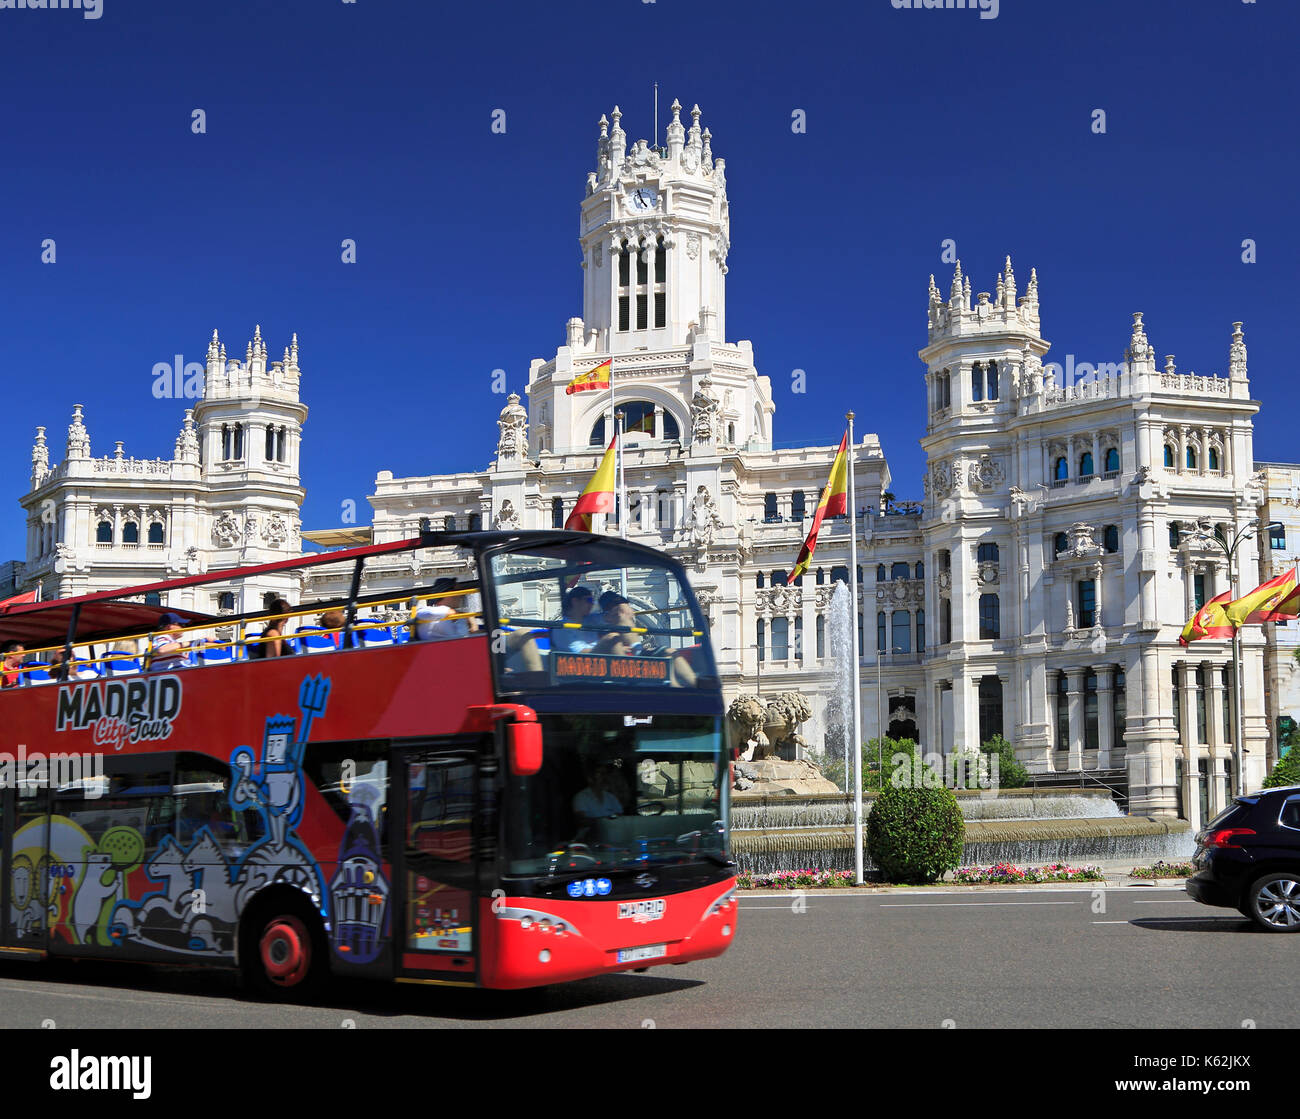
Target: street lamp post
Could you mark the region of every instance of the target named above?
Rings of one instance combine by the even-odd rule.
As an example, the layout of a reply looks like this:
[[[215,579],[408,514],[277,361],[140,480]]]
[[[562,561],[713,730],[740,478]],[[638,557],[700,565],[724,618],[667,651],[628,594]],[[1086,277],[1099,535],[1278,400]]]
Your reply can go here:
[[[1256,535],[1261,527],[1258,516],[1243,524],[1233,535],[1231,542],[1211,531],[1208,519],[1198,521],[1196,532],[1181,532],[1181,540],[1211,543],[1224,553],[1227,561],[1233,600],[1241,596],[1236,565],[1236,557],[1239,546]],[[1234,767],[1238,794],[1245,791],[1244,756],[1243,679],[1239,627],[1234,624],[1232,638],[1234,722]],[[1270,528],[1281,525],[1276,520],[1263,527]]]

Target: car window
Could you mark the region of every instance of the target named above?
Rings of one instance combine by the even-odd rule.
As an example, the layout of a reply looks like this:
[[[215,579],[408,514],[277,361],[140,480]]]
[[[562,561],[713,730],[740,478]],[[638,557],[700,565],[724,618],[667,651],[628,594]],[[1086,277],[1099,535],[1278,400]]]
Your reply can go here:
[[[1249,810],[1248,806],[1239,801],[1235,801],[1205,826],[1207,830],[1227,825],[1242,818],[1248,814]]]
[[[1287,827],[1300,830],[1300,795],[1289,797],[1284,803],[1279,818],[1279,823]]]

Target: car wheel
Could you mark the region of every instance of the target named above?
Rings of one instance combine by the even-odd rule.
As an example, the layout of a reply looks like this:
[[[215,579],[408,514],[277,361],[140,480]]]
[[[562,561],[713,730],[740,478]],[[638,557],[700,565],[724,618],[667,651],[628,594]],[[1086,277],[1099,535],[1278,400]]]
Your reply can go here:
[[[1268,875],[1255,882],[1248,891],[1246,907],[1249,916],[1267,932],[1300,932],[1300,873],[1287,872]]]

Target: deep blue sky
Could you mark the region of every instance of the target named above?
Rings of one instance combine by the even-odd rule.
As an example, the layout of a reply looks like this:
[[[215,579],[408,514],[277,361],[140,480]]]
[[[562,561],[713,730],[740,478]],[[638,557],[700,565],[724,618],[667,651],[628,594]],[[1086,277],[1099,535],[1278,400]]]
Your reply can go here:
[[[98,21],[74,11],[0,11],[0,364],[9,392],[0,419],[8,516],[0,520],[0,557],[24,555],[22,512],[35,425],[48,425],[54,461],[60,460],[72,403],[85,403],[94,452],[170,456],[184,405],[152,397],[152,366],[178,353],[200,362],[214,326],[236,358],[259,321],[274,361],[296,329],[310,414],[304,440],[305,526],[334,527],[346,498],[364,510],[378,469],[415,474],[482,468],[493,455],[501,399],[489,390],[495,367],[522,393],[530,358],[552,356],[568,317],[581,312],[576,222],[601,114],[619,102],[629,140],[651,134],[651,82],[660,82],[662,130],[672,98],[699,103],[727,169],[732,212],[727,334],[753,341],[759,370],[773,378],[779,444],[834,443],[849,407],[880,435],[900,497],[920,495],[927,276],[949,287],[940,242],[952,237],[976,291],[990,290],[1009,251],[1021,289],[1036,265],[1050,360],[1121,361],[1133,310],[1143,310],[1157,354],[1176,353],[1179,369],[1225,373],[1232,320],[1244,319],[1257,417],[1256,459],[1293,460],[1296,392],[1288,342],[1300,303],[1296,135],[1300,6],[1291,0],[1002,0],[996,20],[968,11],[895,11],[888,0],[800,4],[617,0],[469,5],[389,0],[106,0]],[[792,369],[808,371],[807,395],[790,394]],[[340,263],[342,238],[357,240],[358,263]],[[1242,264],[1242,239],[1256,239],[1259,263]],[[57,264],[39,261],[45,237],[57,239]],[[191,134],[193,108],[207,111],[207,134]],[[791,133],[792,109],[807,111],[807,134]],[[1092,109],[1107,111],[1106,135],[1091,132]],[[496,108],[507,111],[505,135],[490,131]]]

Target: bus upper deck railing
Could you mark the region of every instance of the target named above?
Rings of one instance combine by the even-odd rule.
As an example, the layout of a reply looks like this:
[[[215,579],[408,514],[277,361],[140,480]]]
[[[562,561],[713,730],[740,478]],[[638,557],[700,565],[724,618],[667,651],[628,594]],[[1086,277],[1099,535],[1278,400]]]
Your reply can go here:
[[[407,594],[357,604],[369,610],[401,604],[409,606],[410,616],[406,620],[357,617],[348,625],[300,624],[290,633],[287,625],[292,619],[319,618],[329,610],[345,611],[346,604],[336,601],[318,602],[288,611],[263,613],[181,627],[178,631],[152,630],[123,635],[109,643],[113,648],[94,656],[94,647],[105,642],[75,644],[68,673],[55,675],[60,666],[50,656],[65,649],[64,643],[25,650],[23,664],[5,670],[8,676],[17,678],[17,686],[34,686],[133,675],[151,670],[153,640],[164,633],[173,634],[184,651],[157,658],[166,660],[165,669],[211,667],[260,659],[249,652],[278,638],[264,636],[265,628],[271,622],[286,623],[278,640],[288,643],[297,655],[354,649],[389,647],[417,641],[418,608],[447,598],[463,598],[478,591],[477,585],[468,585],[444,592]],[[481,610],[452,612],[437,619],[440,623],[482,618]],[[232,627],[237,631],[233,639],[221,640],[214,637],[187,638],[186,634],[207,634]],[[457,635],[440,633],[429,640],[451,640]],[[348,632],[356,636],[346,642]]]

